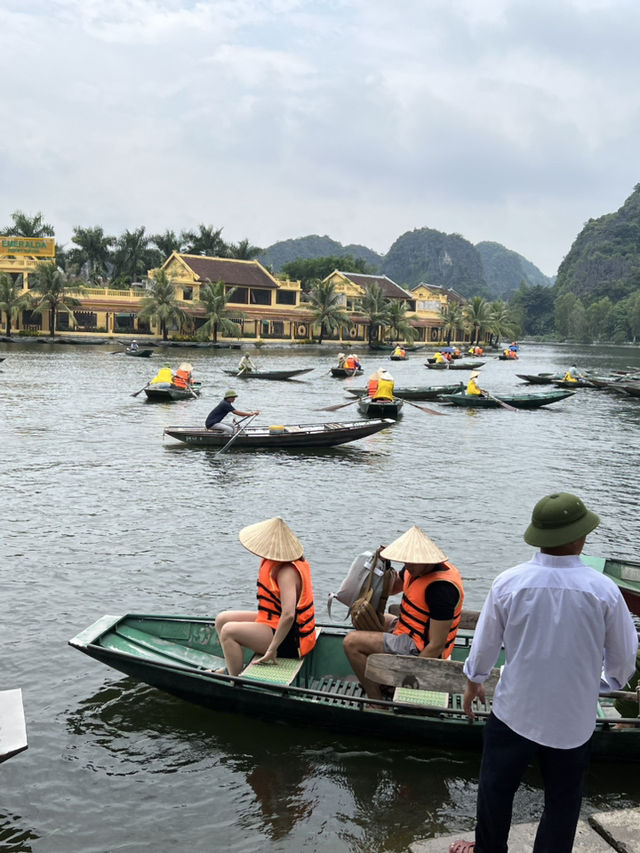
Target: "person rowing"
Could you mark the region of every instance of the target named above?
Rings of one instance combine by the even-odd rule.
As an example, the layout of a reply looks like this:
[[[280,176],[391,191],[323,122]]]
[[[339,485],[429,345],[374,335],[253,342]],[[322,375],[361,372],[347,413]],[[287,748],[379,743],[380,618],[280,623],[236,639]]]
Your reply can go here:
[[[241,359],[238,365],[238,374],[241,375],[247,373],[255,372],[257,368],[249,355],[245,354]]]
[[[234,432],[234,427],[221,422],[229,413],[242,417],[250,417],[260,414],[259,410],[249,412],[245,412],[235,409],[233,404],[237,398],[237,393],[233,390],[228,390],[225,394],[223,399],[208,415],[205,422],[205,426],[207,429],[225,433],[232,436]]]

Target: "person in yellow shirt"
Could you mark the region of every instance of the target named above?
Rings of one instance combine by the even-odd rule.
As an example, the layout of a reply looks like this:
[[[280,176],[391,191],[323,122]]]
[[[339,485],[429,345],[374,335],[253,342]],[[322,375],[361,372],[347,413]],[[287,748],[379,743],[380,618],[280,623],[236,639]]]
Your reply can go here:
[[[166,383],[171,383],[173,380],[173,374],[171,369],[168,363],[165,363],[152,380],[149,384]]]
[[[442,353],[438,351],[437,353],[436,351],[434,358],[436,363],[440,364],[445,363],[447,363],[447,361]]]
[[[483,396],[485,392],[477,385],[476,380],[479,375],[479,371],[472,371],[469,377],[466,389],[466,394],[476,396]]]
[[[380,374],[378,381],[378,386],[374,399],[379,400],[393,400],[394,381],[392,376],[387,371],[383,369]]]

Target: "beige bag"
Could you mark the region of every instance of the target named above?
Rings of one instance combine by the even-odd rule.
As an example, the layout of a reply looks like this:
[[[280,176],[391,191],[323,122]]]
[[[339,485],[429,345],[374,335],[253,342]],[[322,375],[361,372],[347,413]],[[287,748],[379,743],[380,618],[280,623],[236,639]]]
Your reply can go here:
[[[369,576],[361,591],[361,595],[353,604],[350,610],[352,623],[356,629],[382,632],[384,628],[384,614],[390,590],[396,574],[389,561],[380,558],[380,552],[384,546],[380,546],[376,552],[371,562]],[[373,580],[378,562],[382,563],[384,574],[380,594],[375,607],[371,603],[374,596]]]

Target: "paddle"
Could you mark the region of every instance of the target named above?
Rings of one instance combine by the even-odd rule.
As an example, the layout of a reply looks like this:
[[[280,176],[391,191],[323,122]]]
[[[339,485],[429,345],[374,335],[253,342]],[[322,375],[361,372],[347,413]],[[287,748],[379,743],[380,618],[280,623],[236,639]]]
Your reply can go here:
[[[459,694],[465,693],[467,679],[463,671],[463,665],[461,661],[446,660],[416,656],[383,654],[376,653],[368,656],[366,666],[365,677],[377,683],[395,686],[417,687],[418,689]],[[499,680],[500,670],[494,668],[484,684],[486,697],[492,695]]]
[[[356,396],[356,398],[345,403],[323,408],[315,410],[318,411],[336,411],[342,408],[353,404],[358,402],[360,398]]]
[[[132,394],[129,396],[136,397],[143,391],[150,386],[151,383],[147,383],[145,386],[138,391]]]
[[[414,403],[406,399],[405,398],[404,402],[411,406],[412,406],[428,414],[433,415],[446,415],[447,413],[442,412],[425,407]]]
[[[235,440],[244,430],[248,424],[239,429],[233,435],[229,441],[216,453],[214,458],[216,458],[224,453],[228,448]],[[249,416],[249,420],[253,420],[257,415]],[[243,418],[242,420],[247,420],[247,418]],[[242,421],[237,422],[241,423]]]
[[[497,403],[502,407],[508,410],[513,411],[517,411],[516,408],[508,404],[496,397],[495,397],[485,390],[481,390],[482,396],[486,397],[492,400]]]

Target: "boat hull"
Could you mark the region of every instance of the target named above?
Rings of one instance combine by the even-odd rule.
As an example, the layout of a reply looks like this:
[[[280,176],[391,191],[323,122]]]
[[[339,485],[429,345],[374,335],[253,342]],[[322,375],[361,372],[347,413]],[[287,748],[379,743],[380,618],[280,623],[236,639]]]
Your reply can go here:
[[[548,385],[552,384],[554,380],[561,379],[561,375],[548,373],[534,374],[536,375],[526,374],[516,374],[517,377],[530,384],[535,384]]]
[[[235,437],[230,449],[279,449],[284,448],[299,449],[330,447],[354,441],[373,434],[391,425],[394,421],[387,419],[283,426],[279,432],[270,431],[270,427],[248,427]],[[198,427],[166,427],[164,433],[187,444],[200,447],[220,447],[226,445],[232,437],[226,434]]]
[[[233,378],[245,379],[282,380],[287,380],[310,372],[315,368],[307,368],[303,369],[286,370],[272,371],[252,371],[240,372],[236,370],[226,370],[222,371],[227,375],[235,377]]]
[[[615,559],[606,559],[581,555],[581,559],[593,568],[609,577],[619,588],[630,611],[636,616],[640,616],[640,563]]]
[[[178,388],[168,383],[156,383],[144,389],[146,397],[149,402],[170,402],[183,400],[194,399],[199,396],[201,392],[200,383],[195,383],[191,390]]]
[[[554,392],[524,395],[502,395],[492,398],[475,395],[459,394],[447,395],[442,399],[456,406],[472,408],[500,408],[500,401],[515,408],[522,409],[534,409],[557,402],[573,395],[573,391],[560,391]]]
[[[400,399],[396,399],[389,401],[382,401],[372,400],[368,397],[363,397],[358,400],[358,408],[361,414],[366,417],[377,418],[390,418],[395,419],[400,415],[404,401]]]
[[[151,357],[152,353],[151,349],[132,350],[126,349],[124,351],[125,355],[133,357],[146,358]]]
[[[362,368],[353,369],[349,369],[338,367],[331,367],[330,370],[332,376],[338,378],[346,378],[351,377],[362,374],[363,370]]]
[[[456,384],[437,386],[432,386],[417,388],[398,389],[394,387],[394,396],[404,400],[414,400],[423,401],[440,399],[444,395],[457,393],[464,391],[465,385],[461,382]],[[355,389],[347,388],[347,392],[357,397],[366,397],[368,394],[367,389]]]

